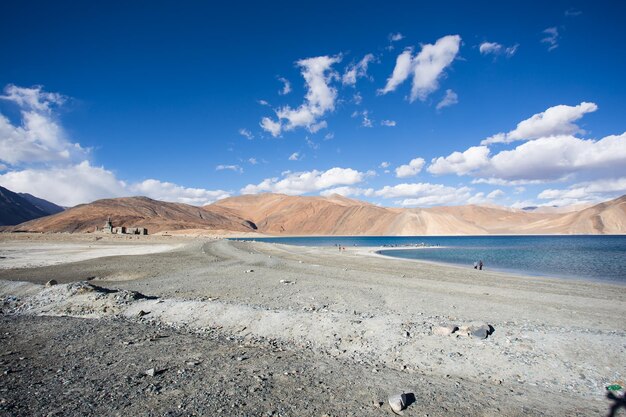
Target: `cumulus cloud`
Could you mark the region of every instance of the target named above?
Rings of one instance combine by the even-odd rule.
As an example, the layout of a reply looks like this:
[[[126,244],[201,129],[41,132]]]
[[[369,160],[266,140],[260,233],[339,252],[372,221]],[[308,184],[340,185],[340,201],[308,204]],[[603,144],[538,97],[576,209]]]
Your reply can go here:
[[[281,193],[291,195],[298,195],[323,190],[342,185],[353,185],[362,182],[365,178],[372,174],[362,172],[349,168],[342,168],[336,167],[325,171],[316,170],[301,172],[293,172],[287,171],[283,173],[281,178],[268,178],[257,184],[250,184],[240,190],[242,194],[255,194],[263,192],[270,192]]]
[[[243,168],[238,165],[225,165],[221,164],[216,166],[216,171],[229,170],[236,172],[243,173]]]
[[[450,65],[458,53],[460,46],[461,38],[457,35],[449,35],[439,39],[433,44],[429,44],[423,45],[421,51],[414,58],[412,55],[412,50],[408,49],[401,53],[397,58],[395,67],[384,88],[378,91],[382,95],[396,90],[395,89],[401,84],[412,74],[412,85],[410,97],[411,103],[417,99],[424,101],[430,93],[434,92],[439,86],[438,81],[443,74],[444,70]]]
[[[396,177],[401,178],[409,177],[417,175],[422,169],[426,161],[422,158],[416,158],[411,160],[408,164],[397,167],[395,171],[396,173]]]
[[[172,202],[178,202],[192,205],[201,206],[209,204],[217,200],[229,197],[232,195],[224,190],[208,190],[201,188],[191,188],[185,187],[169,182],[164,182],[153,179],[149,179],[132,185],[127,189],[133,194],[146,196],[158,200]]]
[[[292,91],[291,84],[287,79],[283,77],[280,77],[277,79],[283,83],[283,87],[279,92],[280,95],[286,95],[290,93]]]
[[[541,39],[541,43],[545,43],[548,47],[548,51],[551,51],[555,49],[559,46],[558,42],[559,38],[559,33],[557,27],[548,27],[543,32],[546,36]]]
[[[561,135],[569,135],[577,133],[586,133],[579,126],[574,123],[588,113],[595,112],[598,108],[597,104],[590,102],[583,102],[576,106],[560,105],[554,106],[549,108],[543,112],[536,114],[525,120],[519,123],[515,129],[507,133],[499,133],[486,139],[481,142],[482,145],[488,145],[494,143],[508,143],[520,140],[531,140],[548,136]]]
[[[280,135],[282,128],[281,124],[278,122],[276,122],[271,119],[267,117],[263,117],[260,124],[261,128],[266,131],[270,133],[273,137],[277,137]]]
[[[320,195],[325,196],[330,196],[334,194],[341,195],[345,197],[353,197],[362,196],[369,197],[374,195],[374,190],[371,188],[364,189],[364,188],[345,186],[341,186],[343,187],[338,187],[329,189],[321,192]]]
[[[59,94],[46,92],[39,86],[31,88],[18,87],[14,85],[9,85],[4,90],[5,94],[0,96],[1,100],[10,102],[17,106],[20,112],[20,124],[14,124],[4,115],[0,113],[0,160],[10,165],[45,163],[54,162],[70,162],[82,159],[87,156],[88,151],[81,147],[79,143],[74,143],[69,140],[65,131],[55,118],[53,112],[53,108],[64,103],[65,97]]]
[[[90,202],[98,199],[120,197],[134,195],[141,195],[159,200],[197,205],[203,205],[208,204],[216,200],[230,196],[228,192],[217,190],[213,191],[200,188],[187,188],[173,183],[150,179],[136,183],[128,183],[118,179],[113,172],[102,167],[92,166],[87,160],[77,164],[51,168],[29,169],[8,172],[0,175],[0,185],[17,192],[25,192],[67,207]]]
[[[512,150],[501,152],[493,156],[489,167],[485,171],[488,176],[505,179],[538,180],[557,180],[572,174],[592,173],[596,175],[617,174],[626,174],[626,133],[619,135],[613,135],[597,140],[585,140],[566,135],[541,138],[523,144]]]
[[[350,65],[347,67],[342,77],[342,81],[343,85],[355,85],[358,78],[363,78],[368,76],[367,73],[369,63],[375,60],[374,55],[370,53],[364,56],[358,63]]]
[[[474,146],[463,152],[454,152],[446,157],[442,157],[434,158],[427,169],[428,172],[437,175],[449,174],[464,175],[488,166],[490,162],[489,157],[489,149],[485,146]]]
[[[393,127],[397,126],[396,125],[396,122],[392,120],[382,120],[381,123],[382,126]]]
[[[239,129],[239,134],[249,140],[250,140],[254,139],[254,135],[248,130],[244,128],[240,128],[242,129]]]
[[[424,183],[404,183],[393,186],[386,186],[374,192],[374,195],[380,197],[388,199],[401,198],[404,199],[396,201],[396,204],[407,207],[424,206],[451,204],[462,204],[467,202],[471,197],[471,189],[468,187],[451,187],[440,184]]]
[[[516,44],[512,46],[506,47],[498,43],[494,42],[484,42],[480,44],[479,48],[480,54],[487,55],[491,54],[496,56],[503,55],[507,57],[512,57],[516,52],[520,44]]]
[[[449,89],[447,89],[445,94],[441,101],[437,104],[436,109],[439,110],[446,107],[451,106],[458,103],[458,96],[453,90]]]
[[[278,121],[264,116],[261,121],[261,127],[275,137],[280,135],[282,130],[290,131],[298,127],[305,127],[309,128],[316,123],[326,113],[334,110],[337,94],[337,90],[329,84],[331,79],[337,75],[332,69],[333,65],[341,61],[341,56],[320,56],[297,61],[297,65],[301,68],[301,72],[307,86],[307,90],[304,103],[296,108],[285,106],[276,110]]]
[[[626,193],[626,177],[610,178],[574,184],[565,189],[547,189],[538,194],[538,199],[551,200],[546,204],[551,205],[561,206],[587,202],[597,202],[618,197]]]
[[[26,169],[18,171],[13,171],[0,175],[0,185],[17,192],[25,192],[56,203],[63,206],[72,206],[102,198],[116,197],[128,195],[127,184],[117,179],[114,173],[101,167],[94,167],[87,160],[75,165],[54,168]]]

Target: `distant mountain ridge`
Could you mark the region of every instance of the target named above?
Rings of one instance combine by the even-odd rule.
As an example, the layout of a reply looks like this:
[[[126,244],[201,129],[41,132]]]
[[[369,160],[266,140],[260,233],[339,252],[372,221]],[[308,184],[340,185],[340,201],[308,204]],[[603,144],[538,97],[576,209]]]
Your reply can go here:
[[[577,211],[565,212],[530,212],[503,207],[468,205],[464,206],[420,208],[387,208],[337,195],[326,197],[290,196],[279,194],[259,194],[231,197],[203,207],[158,201],[143,197],[131,197],[99,200],[92,203],[78,206],[52,216],[23,223],[10,229],[18,231],[61,232],[88,232],[102,226],[109,215],[115,226],[146,227],[151,232],[197,229],[208,231],[255,232],[271,235],[474,235],[497,234],[626,234],[626,196]]]
[[[63,208],[43,199],[24,193],[17,193],[0,186],[0,226],[7,226],[16,225],[31,220],[58,213],[64,210]]]

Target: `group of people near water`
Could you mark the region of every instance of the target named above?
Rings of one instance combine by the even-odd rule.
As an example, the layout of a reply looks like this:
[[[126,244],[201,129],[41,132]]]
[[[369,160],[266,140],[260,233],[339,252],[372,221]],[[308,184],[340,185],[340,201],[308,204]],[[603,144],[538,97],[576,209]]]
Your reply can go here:
[[[483,261],[481,260],[477,261],[479,262],[474,262],[474,269],[482,270],[483,268]]]

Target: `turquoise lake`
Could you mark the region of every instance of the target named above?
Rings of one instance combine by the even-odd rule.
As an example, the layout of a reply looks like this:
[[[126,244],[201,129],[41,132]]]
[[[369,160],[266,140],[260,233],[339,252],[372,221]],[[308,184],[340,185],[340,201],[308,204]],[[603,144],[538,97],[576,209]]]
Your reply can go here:
[[[359,246],[364,247],[399,246],[425,244],[427,248],[395,250],[381,250],[380,253],[388,256],[450,264],[471,268],[476,261],[483,260],[485,270],[494,270],[527,275],[608,281],[615,283],[626,284],[626,235],[618,236],[461,236],[367,237],[288,237],[241,239],[305,246]]]

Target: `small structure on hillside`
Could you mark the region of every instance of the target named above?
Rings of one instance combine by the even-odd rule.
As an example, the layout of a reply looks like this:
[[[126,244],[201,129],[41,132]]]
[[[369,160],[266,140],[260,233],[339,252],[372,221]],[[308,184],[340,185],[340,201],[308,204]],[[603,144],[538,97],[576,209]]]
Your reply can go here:
[[[108,234],[133,235],[148,235],[148,229],[143,227],[135,227],[129,228],[122,226],[114,227],[111,221],[110,217],[108,217],[106,222],[104,226],[100,232]],[[97,227],[96,226],[96,231],[99,231]]]

